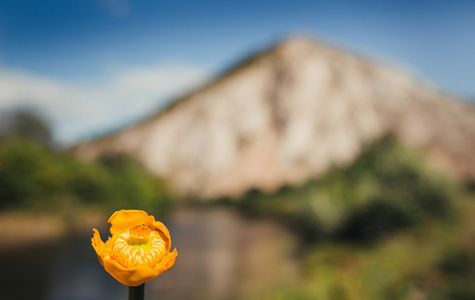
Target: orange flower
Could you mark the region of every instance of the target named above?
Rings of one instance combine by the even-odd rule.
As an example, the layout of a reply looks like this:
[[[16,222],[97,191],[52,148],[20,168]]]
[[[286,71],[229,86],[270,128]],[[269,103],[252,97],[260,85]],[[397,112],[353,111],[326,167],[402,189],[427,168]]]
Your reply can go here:
[[[93,229],[94,235],[91,240],[99,261],[106,271],[121,283],[130,286],[137,286],[155,277],[171,268],[174,264],[176,259],[177,253],[176,248],[170,253],[171,243],[169,231],[161,222],[155,221],[154,217],[141,210],[121,210],[114,213],[108,221],[111,225],[110,231],[112,235],[105,243],[101,240],[99,233],[96,229]]]

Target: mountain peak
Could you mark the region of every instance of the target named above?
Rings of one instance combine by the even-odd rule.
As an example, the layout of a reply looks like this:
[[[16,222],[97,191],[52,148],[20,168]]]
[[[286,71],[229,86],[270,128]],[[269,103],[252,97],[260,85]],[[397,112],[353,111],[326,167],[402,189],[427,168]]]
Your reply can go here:
[[[335,165],[348,164],[356,158],[365,145],[391,132],[407,145],[420,150],[434,167],[462,180],[475,180],[475,158],[472,154],[475,144],[475,111],[472,107],[423,85],[403,72],[308,38],[300,36],[286,39],[270,49],[248,59],[203,88],[183,98],[171,108],[160,112],[153,118],[110,136],[78,145],[75,149],[77,155],[89,159],[111,152],[122,152],[133,156],[151,171],[165,178],[179,195],[205,198],[225,196],[237,196],[252,188],[274,190],[286,184],[300,184],[310,177],[322,174]]]

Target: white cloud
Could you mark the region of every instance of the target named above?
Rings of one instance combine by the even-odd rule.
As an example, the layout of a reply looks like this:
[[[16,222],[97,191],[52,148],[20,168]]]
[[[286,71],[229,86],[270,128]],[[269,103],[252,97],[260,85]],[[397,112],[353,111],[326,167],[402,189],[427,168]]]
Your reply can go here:
[[[49,118],[55,138],[62,144],[71,144],[82,138],[91,136],[147,115],[169,99],[182,95],[203,83],[208,77],[206,72],[201,68],[187,64],[174,62],[154,65],[149,67],[124,67],[115,71],[109,80],[101,87],[94,87],[77,84],[70,84],[21,71],[15,70],[0,69],[0,110],[5,110],[17,107],[31,106],[39,110]]]

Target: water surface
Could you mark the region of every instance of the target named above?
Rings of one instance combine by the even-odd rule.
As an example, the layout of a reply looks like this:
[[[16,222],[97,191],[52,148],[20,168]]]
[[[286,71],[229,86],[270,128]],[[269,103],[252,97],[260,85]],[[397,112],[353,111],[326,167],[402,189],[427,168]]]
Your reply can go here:
[[[172,247],[178,249],[178,256],[175,266],[169,271],[146,283],[146,299],[219,299],[251,296],[288,285],[296,284],[300,278],[298,239],[284,228],[272,221],[248,219],[231,210],[223,208],[179,209],[165,222],[172,236]],[[127,287],[120,284],[107,273],[98,262],[90,241],[92,229],[89,233],[79,234],[45,245],[41,245],[0,254],[1,292],[0,299],[43,299],[47,300],[112,299],[127,299]],[[104,241],[107,237],[108,228],[102,228],[100,231]]]

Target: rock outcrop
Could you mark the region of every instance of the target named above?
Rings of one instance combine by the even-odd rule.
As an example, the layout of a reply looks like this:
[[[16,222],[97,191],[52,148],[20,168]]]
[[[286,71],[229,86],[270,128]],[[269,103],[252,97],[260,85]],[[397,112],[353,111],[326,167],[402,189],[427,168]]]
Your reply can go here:
[[[286,184],[297,184],[325,172],[331,167],[347,164],[357,157],[363,146],[391,131],[404,143],[421,151],[432,166],[460,180],[475,180],[475,109],[471,105],[447,95],[395,68],[304,38],[295,38],[287,40],[254,57],[208,85],[176,102],[150,119],[112,135],[80,144],[73,149],[77,155],[85,159],[92,159],[105,153],[118,152],[129,154],[136,158],[150,171],[166,179],[178,195],[205,198],[225,196],[237,196],[252,188],[274,190]]]

